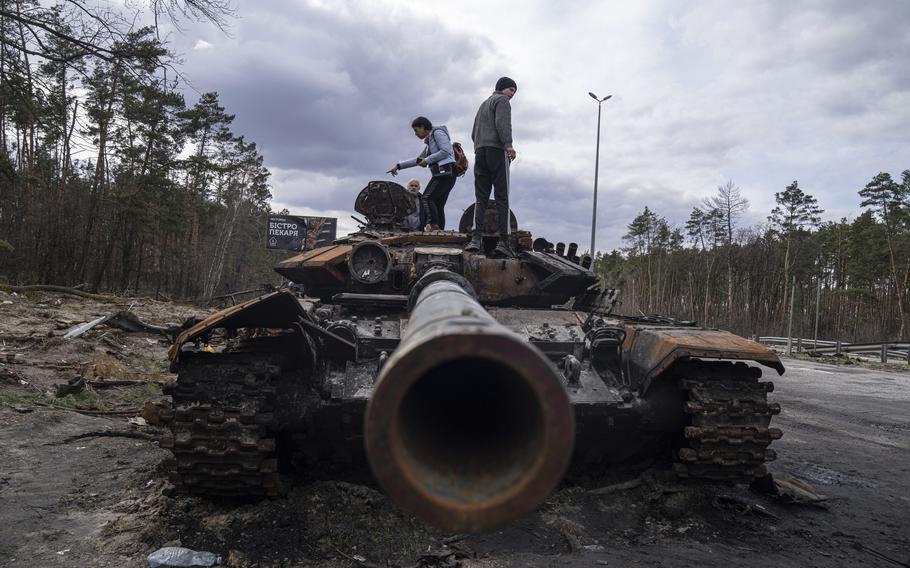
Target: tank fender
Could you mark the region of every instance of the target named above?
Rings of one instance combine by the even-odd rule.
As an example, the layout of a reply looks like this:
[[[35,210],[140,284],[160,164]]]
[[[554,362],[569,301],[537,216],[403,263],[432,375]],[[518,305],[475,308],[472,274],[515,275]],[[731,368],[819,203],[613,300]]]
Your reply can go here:
[[[229,328],[254,327],[271,328],[288,328],[300,321],[301,317],[308,318],[306,310],[291,292],[283,290],[260,296],[217,312],[179,334],[175,342],[167,352],[172,365],[177,363],[182,346],[213,329],[222,327]]]
[[[694,328],[644,327],[626,324],[626,338],[623,348],[623,357],[627,375],[642,394],[648,391],[653,380],[679,360],[688,358],[750,360],[774,369],[781,375],[784,371],[784,367],[776,354],[763,345],[723,330]]]

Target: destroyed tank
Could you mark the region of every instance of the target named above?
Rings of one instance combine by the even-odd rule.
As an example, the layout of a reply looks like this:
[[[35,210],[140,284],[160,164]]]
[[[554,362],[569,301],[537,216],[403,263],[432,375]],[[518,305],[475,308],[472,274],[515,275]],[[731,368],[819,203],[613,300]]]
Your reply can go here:
[[[672,469],[681,477],[745,484],[765,472],[764,463],[776,457],[768,445],[782,434],[769,423],[780,407],[766,400],[774,385],[761,381],[761,365],[783,373],[780,358],[763,346],[728,332],[657,316],[626,316],[615,314],[616,292],[604,286],[592,270],[590,257],[578,258],[576,245],[553,244],[519,229],[512,214],[511,258],[491,257],[496,240],[495,207],[489,206],[483,251],[464,252],[473,218],[473,205],[463,214],[459,231],[406,232],[399,227],[415,209],[414,197],[398,184],[375,180],[358,194],[354,209],[364,217],[360,231],[278,263],[276,270],[294,285],[219,311],[181,333],[168,354],[178,378],[168,390],[173,402],[165,444],[173,453],[171,480],[179,491],[208,496],[280,496],[295,478],[375,479],[394,501],[428,524],[459,532],[491,530],[505,525],[534,509],[563,479],[595,479],[629,463]]]

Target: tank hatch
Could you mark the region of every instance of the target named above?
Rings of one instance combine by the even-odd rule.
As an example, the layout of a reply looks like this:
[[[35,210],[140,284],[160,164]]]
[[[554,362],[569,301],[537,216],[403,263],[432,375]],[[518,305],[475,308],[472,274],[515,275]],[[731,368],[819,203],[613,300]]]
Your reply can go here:
[[[378,180],[369,182],[367,186],[359,193],[355,201],[355,210],[366,217],[370,227],[392,229],[400,225],[407,216],[415,212],[417,207],[415,197],[402,186],[394,182]]]

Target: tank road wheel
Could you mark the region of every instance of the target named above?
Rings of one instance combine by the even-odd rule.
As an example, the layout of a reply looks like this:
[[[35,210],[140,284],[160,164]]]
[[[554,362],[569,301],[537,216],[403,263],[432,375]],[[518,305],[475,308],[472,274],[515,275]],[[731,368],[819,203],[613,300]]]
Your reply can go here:
[[[161,445],[170,448],[173,454],[171,480],[177,491],[206,496],[247,497],[278,496],[287,490],[279,475],[275,440],[272,430],[275,425],[274,402],[277,382],[282,372],[280,355],[265,353],[239,352],[235,353],[185,353],[180,363],[177,380],[171,390],[174,403],[174,415],[170,424],[171,434]]]
[[[684,432],[684,445],[678,451],[679,462],[674,466],[680,475],[716,481],[750,483],[753,479],[766,473],[764,463],[776,459],[776,453],[767,446],[783,435],[779,429],[770,427],[771,416],[781,413],[779,404],[767,402],[767,393],[773,391],[773,383],[759,381],[763,370],[740,362],[734,362],[693,360],[680,364],[679,369],[683,388],[687,395],[684,409],[688,419]]]

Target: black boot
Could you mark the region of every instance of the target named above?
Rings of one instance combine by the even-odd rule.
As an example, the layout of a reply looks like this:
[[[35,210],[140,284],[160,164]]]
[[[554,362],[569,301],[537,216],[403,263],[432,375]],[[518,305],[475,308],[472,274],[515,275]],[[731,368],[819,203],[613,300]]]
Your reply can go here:
[[[464,251],[469,252],[480,252],[482,249],[482,237],[479,232],[475,232],[472,237],[471,241],[464,247]]]
[[[491,255],[492,256],[500,258],[513,258],[515,255],[508,243],[508,240],[500,239],[496,246]]]

